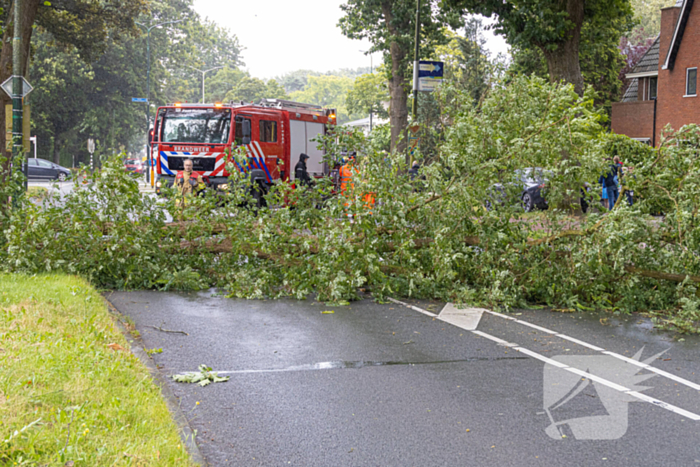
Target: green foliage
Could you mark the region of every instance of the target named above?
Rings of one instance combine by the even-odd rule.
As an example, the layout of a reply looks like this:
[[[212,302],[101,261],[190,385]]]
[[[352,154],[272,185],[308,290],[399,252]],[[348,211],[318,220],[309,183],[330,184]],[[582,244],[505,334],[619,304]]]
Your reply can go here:
[[[579,49],[580,66],[584,84],[592,86],[597,93],[596,104],[604,107],[609,116],[611,111],[611,104],[620,100],[623,84],[619,76],[620,72],[625,65],[625,59],[618,47],[621,39],[632,27],[631,17],[626,15],[612,20],[606,17],[596,16],[589,19],[583,24]],[[548,76],[547,62],[541,49],[534,46],[520,45],[512,51],[513,63],[507,72],[511,75],[518,74],[535,75],[544,77]]]
[[[294,189],[287,183],[276,183],[266,197],[267,207],[250,208],[251,188],[245,177],[234,171],[228,193],[187,199],[183,208],[172,197],[159,201],[141,194],[116,160],[107,161],[102,171],[60,204],[48,197],[41,206],[25,203],[4,224],[0,262],[7,270],[31,273],[60,270],[80,274],[105,288],[183,288],[220,287],[232,296],[251,298],[292,296],[301,299],[314,292],[319,300],[336,303],[357,298],[360,286],[379,300],[387,296],[428,297],[501,308],[539,304],[562,308],[596,308],[620,312],[639,311],[657,314],[660,323],[685,331],[696,329],[700,239],[697,201],[700,197],[700,130],[695,124],[665,133],[658,151],[604,130],[605,113],[595,107],[591,87],[580,97],[571,85],[555,85],[536,77],[516,77],[507,85],[500,84],[475,108],[470,92],[449,87],[435,95],[445,129],[418,181],[409,181],[403,156],[383,152],[388,130],[379,126],[368,140],[360,132],[337,126],[319,140],[331,165],[346,151],[358,150],[352,189],[333,197],[331,179],[322,179],[314,186]],[[622,178],[622,190],[635,190],[636,204],[627,207],[624,196],[609,214],[599,203],[598,177],[609,169],[608,159],[616,154],[634,171]],[[542,189],[550,208],[536,216],[523,216],[515,170],[542,167],[545,177]],[[570,214],[583,195],[591,207],[584,217]],[[650,217],[662,207],[665,218]],[[166,224],[168,212],[179,222]],[[233,157],[245,157],[240,149]]]
[[[343,123],[356,118],[362,118],[364,114],[352,113],[349,112],[345,102],[349,91],[353,88],[353,81],[350,77],[332,76],[323,75],[325,76],[309,76],[307,85],[303,90],[294,92],[289,96],[292,100],[321,106],[325,108],[333,108],[337,109],[337,118],[339,123]]]
[[[675,0],[630,0],[631,5],[634,12],[635,21],[638,23],[635,27],[632,36],[642,36],[646,38],[656,37],[660,32],[661,8],[670,7],[675,5]]]
[[[372,44],[371,52],[382,51],[387,68],[386,75],[390,96],[390,113],[392,129],[392,151],[402,147],[401,136],[407,125],[408,108],[407,98],[410,87],[410,63],[413,59],[416,23],[416,2],[409,0],[392,1],[382,0],[348,0],[341,8],[344,13],[338,24],[343,34],[352,39],[368,39]],[[420,24],[421,34],[419,47],[423,52],[418,55],[423,58],[426,51],[432,51],[437,46],[448,42],[445,32],[448,27],[456,30],[464,24],[460,9],[444,5],[440,2],[426,1],[421,4]]]
[[[85,142],[90,137],[98,139],[114,153],[124,149],[134,152],[143,150],[147,128],[145,105],[131,103],[131,97],[147,97],[147,35],[132,20],[146,25],[184,19],[181,23],[152,29],[150,36],[151,60],[150,81],[151,119],[155,113],[155,106],[177,101],[201,101],[201,74],[189,67],[226,66],[221,72],[220,82],[232,81],[232,86],[218,91],[218,101],[247,75],[235,69],[242,65],[241,47],[235,35],[210,21],[199,18],[192,8],[190,0],[168,0],[163,2],[150,2],[150,14],[138,16],[138,11],[129,22],[110,23],[105,37],[100,39],[98,48],[85,49],[89,42],[98,40],[93,36],[71,38],[70,34],[56,30],[58,26],[46,23],[42,12],[38,18],[38,27],[32,37],[33,55],[28,78],[36,88],[27,101],[32,105],[33,131],[38,137],[38,155],[66,166],[87,162],[89,158]],[[240,73],[236,80],[227,79],[231,72]],[[279,95],[279,87],[267,86],[275,91]],[[214,77],[209,72],[207,85]],[[244,91],[239,98],[248,98]]]
[[[335,76],[352,78],[354,79],[360,76],[371,72],[370,67],[362,67],[355,69],[343,69],[333,70],[326,73],[322,73],[310,70],[297,70],[287,73],[274,79],[284,88],[287,93],[304,90],[308,84],[308,78],[311,76],[320,76],[324,75],[329,76]]]
[[[352,88],[348,91],[346,101],[347,111],[352,114],[362,115],[366,115],[371,112],[379,118],[388,118],[388,113],[385,107],[389,100],[389,96],[385,76],[380,72],[358,76],[354,82]]]
[[[230,377],[221,377],[209,367],[203,364],[199,365],[199,371],[195,372],[189,372],[181,374],[172,375],[172,379],[177,382],[197,384],[200,386],[204,387],[212,383],[229,381]]]

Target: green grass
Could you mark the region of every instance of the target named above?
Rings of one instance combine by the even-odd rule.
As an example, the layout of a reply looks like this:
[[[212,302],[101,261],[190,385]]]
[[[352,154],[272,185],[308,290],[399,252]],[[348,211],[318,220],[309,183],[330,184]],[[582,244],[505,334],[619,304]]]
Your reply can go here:
[[[30,198],[35,198],[40,200],[44,198],[44,197],[48,195],[48,189],[45,187],[32,186],[27,188],[27,196]]]
[[[88,283],[77,277],[62,275],[31,276],[0,274],[0,465],[79,466],[113,466],[132,465],[185,466],[192,465],[158,388],[154,385],[145,366],[128,351],[127,341],[116,327],[103,299]]]

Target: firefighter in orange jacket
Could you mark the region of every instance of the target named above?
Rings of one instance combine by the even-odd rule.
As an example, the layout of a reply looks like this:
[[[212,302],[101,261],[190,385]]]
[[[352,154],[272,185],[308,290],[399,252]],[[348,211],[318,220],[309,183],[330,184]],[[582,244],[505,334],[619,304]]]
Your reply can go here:
[[[195,178],[193,171],[193,161],[190,159],[185,159],[183,164],[184,170],[182,171],[178,171],[176,178],[176,185],[178,192],[178,197],[177,204],[181,206],[185,206],[185,199],[190,196],[199,194],[203,190],[205,189],[205,184],[201,175],[197,174]]]

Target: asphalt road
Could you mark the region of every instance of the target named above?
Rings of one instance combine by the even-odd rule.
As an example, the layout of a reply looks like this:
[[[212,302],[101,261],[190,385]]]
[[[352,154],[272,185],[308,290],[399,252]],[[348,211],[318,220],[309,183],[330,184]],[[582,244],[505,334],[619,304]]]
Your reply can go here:
[[[687,337],[682,340],[651,330],[648,321],[638,318],[616,319],[605,316],[523,311],[511,316],[561,334],[554,334],[490,314],[482,315],[477,334],[397,304],[379,305],[367,300],[339,308],[309,301],[250,301],[229,299],[209,293],[185,294],[148,292],[119,292],[107,296],[118,310],[133,319],[147,349],[163,349],[152,357],[166,375],[196,370],[202,362],[232,379],[205,387],[169,382],[197,435],[197,442],[209,465],[396,466],[531,466],[548,465],[700,466],[700,420],[700,385],[700,339]],[[643,350],[639,358],[668,373],[661,376],[621,360]],[[651,404],[613,388],[617,385],[654,398]],[[416,303],[438,314],[442,303]],[[558,365],[568,365],[570,372],[544,362],[548,359]],[[510,347],[494,342],[493,338],[513,343]],[[164,333],[153,327],[189,334]]]

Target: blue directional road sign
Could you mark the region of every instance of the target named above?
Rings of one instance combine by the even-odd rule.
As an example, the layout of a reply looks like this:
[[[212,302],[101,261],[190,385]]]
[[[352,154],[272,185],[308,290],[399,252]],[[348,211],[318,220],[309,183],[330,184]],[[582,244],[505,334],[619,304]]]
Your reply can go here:
[[[148,101],[148,99],[146,98],[138,98],[134,97],[133,99],[132,97],[132,102],[143,103],[147,103]]]
[[[444,69],[444,63],[439,61],[419,61],[419,70],[418,74],[419,78],[425,77],[436,78],[442,78]]]

